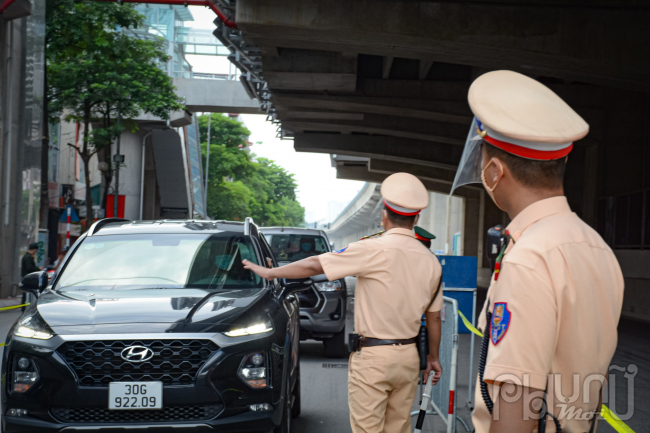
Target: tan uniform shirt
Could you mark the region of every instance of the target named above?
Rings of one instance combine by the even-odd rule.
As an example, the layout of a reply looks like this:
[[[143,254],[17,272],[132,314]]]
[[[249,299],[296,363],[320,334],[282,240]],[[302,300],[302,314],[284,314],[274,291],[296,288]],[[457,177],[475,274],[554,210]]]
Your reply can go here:
[[[442,269],[438,259],[415,238],[412,230],[397,228],[385,232],[382,236],[353,243],[346,248],[337,252],[323,254],[318,257],[328,279],[333,280],[349,276],[358,276],[355,294],[355,329],[357,333],[366,337],[385,339],[406,339],[416,337],[420,328],[422,315],[429,306],[429,311],[440,311],[443,305],[442,288],[432,305],[432,299],[440,281]]]
[[[592,411],[599,409],[600,380],[606,374],[617,344],[617,328],[622,306],[624,282],[619,265],[612,251],[595,231],[571,212],[565,197],[555,197],[536,202],[518,214],[508,227],[508,232],[513,236],[502,262],[498,280],[492,280],[486,303],[492,313],[492,329],[484,378],[486,382],[500,384],[514,378],[519,384],[540,390],[548,389],[548,408],[560,419],[564,432],[589,432]],[[492,418],[485,405],[478,385],[473,420],[477,433],[488,433]],[[485,305],[479,319],[479,329],[486,330]],[[556,431],[550,416],[547,420],[547,433]],[[497,390],[488,385],[493,402]],[[590,390],[584,393],[583,384]]]

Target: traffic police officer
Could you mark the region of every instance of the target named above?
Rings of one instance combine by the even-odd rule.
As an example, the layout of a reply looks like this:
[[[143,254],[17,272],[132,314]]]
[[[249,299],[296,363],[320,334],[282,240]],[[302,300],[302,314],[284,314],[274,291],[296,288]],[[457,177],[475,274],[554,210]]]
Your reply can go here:
[[[443,373],[438,358],[440,335],[440,311],[443,305],[442,292],[438,291],[442,269],[437,259],[414,236],[413,227],[421,210],[428,206],[428,194],[423,184],[415,177],[406,173],[397,173],[388,177],[382,184],[381,192],[385,208],[382,212],[382,223],[386,231],[381,236],[352,243],[339,251],[305,259],[279,268],[267,269],[244,260],[244,266],[266,279],[281,278],[304,278],[324,273],[330,281],[353,275],[358,277],[355,296],[355,331],[362,336],[359,350],[351,353],[349,367],[349,405],[352,430],[356,433],[408,433],[411,428],[410,413],[416,393],[420,364],[415,342],[420,328],[422,315],[426,313],[429,340],[428,373],[434,371],[434,384]]]
[[[507,228],[504,247],[498,259],[479,323],[485,337],[473,416],[476,432],[531,432],[538,427],[549,432],[560,426],[564,432],[594,432],[601,401],[602,385],[617,344],[617,326],[621,311],[623,295],[623,276],[614,254],[599,235],[570,210],[563,189],[564,167],[574,142],[586,136],[589,127],[580,116],[552,91],[535,80],[511,71],[494,71],[479,77],[470,87],[468,100],[475,117],[452,189],[468,183],[482,182],[487,192],[498,207],[508,213],[511,221]],[[531,398],[546,396],[546,416],[540,397],[530,412]]]
[[[415,225],[414,229],[415,237],[428,249],[430,249],[432,240],[436,239],[435,235],[432,234],[426,230],[421,227]]]

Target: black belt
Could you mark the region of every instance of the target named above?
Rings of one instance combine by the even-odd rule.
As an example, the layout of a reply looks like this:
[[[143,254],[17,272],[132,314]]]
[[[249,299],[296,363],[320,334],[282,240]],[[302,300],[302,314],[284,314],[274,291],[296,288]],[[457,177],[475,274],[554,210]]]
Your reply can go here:
[[[360,347],[370,347],[388,345],[402,345],[415,344],[417,340],[416,337],[408,339],[395,339],[391,340],[387,339],[380,339],[369,337],[363,337],[360,341]]]

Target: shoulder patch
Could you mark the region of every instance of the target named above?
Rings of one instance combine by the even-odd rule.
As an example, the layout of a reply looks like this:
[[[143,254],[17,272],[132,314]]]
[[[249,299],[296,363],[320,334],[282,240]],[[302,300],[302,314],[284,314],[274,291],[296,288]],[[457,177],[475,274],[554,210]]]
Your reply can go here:
[[[346,247],[339,250],[334,251],[334,253],[335,253],[339,254],[344,252],[348,247],[346,245]]]
[[[503,338],[507,332],[510,322],[511,314],[507,307],[507,303],[495,303],[491,321],[491,340],[494,345],[497,345]]]

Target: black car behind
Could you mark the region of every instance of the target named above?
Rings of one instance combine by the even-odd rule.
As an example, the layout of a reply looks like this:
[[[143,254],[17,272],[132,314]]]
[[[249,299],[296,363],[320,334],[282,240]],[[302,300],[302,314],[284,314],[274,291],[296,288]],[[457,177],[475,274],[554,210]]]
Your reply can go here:
[[[252,222],[175,221],[133,222],[122,220],[104,220],[95,224],[70,250],[56,278],[49,284],[41,272],[27,275],[21,284],[24,291],[40,292],[38,300],[31,305],[8,333],[2,366],[2,428],[4,432],[119,431],[135,427],[144,431],[205,432],[290,431],[290,419],[300,413],[299,328],[298,301],[293,293],[309,285],[311,281],[265,281],[241,266],[243,258],[266,266],[265,257],[272,257],[268,244]]]

